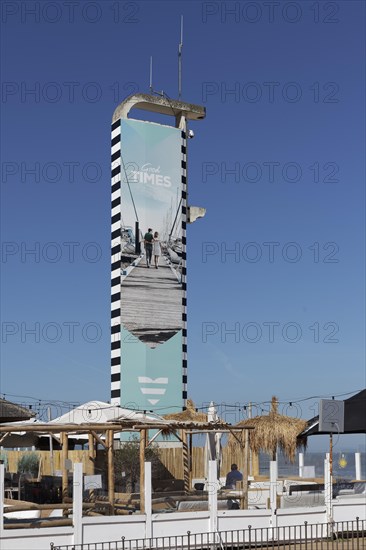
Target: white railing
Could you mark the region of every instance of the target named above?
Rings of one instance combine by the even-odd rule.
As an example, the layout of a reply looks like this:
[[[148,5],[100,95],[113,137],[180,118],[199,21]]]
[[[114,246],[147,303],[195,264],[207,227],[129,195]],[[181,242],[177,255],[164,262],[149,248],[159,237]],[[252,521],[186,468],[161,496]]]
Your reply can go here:
[[[188,531],[186,535],[140,539],[127,540],[123,537],[118,541],[99,543],[92,543],[76,545],[56,546],[51,543],[50,550],[174,550],[200,550],[251,549],[263,549],[276,548],[285,549],[290,547],[294,550],[299,544],[302,550],[311,550],[315,549],[324,550],[348,549],[361,550],[365,548],[366,538],[366,521],[361,521],[357,517],[355,521],[319,524],[305,524],[284,527],[268,528],[250,528],[242,530],[192,534]]]

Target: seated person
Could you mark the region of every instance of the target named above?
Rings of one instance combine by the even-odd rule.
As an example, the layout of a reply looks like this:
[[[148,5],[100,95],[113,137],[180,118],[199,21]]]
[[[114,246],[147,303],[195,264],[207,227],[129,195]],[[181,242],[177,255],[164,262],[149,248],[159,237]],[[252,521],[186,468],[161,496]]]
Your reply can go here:
[[[237,464],[232,464],[231,467],[231,471],[227,474],[226,479],[225,488],[230,489],[235,489],[236,487],[236,482],[241,481],[243,480],[243,476],[241,472],[238,469],[238,468]]]
[[[227,474],[226,478],[225,489],[236,489],[236,483],[243,480],[243,474],[238,470],[238,466],[235,464],[231,464],[231,471]],[[227,502],[227,506],[229,510],[236,509],[240,509],[239,502],[235,499],[229,498]]]

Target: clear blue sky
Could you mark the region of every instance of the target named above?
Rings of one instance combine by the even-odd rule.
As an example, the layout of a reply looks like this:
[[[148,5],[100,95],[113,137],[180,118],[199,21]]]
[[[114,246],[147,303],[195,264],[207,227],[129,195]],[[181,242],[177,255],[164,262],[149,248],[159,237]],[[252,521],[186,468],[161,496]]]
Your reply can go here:
[[[109,323],[110,307],[110,121],[116,105],[132,92],[148,92],[150,54],[154,60],[154,87],[175,98],[177,94],[177,54],[181,13],[184,17],[183,100],[206,106],[207,119],[191,125],[196,137],[189,144],[189,204],[207,207],[207,216],[188,228],[188,306],[189,394],[198,406],[211,400],[226,404],[264,403],[276,394],[286,412],[308,418],[317,412],[317,398],[299,402],[301,398],[344,394],[365,388],[365,163],[365,3],[357,1],[319,2],[292,2],[154,2],[8,2],[2,4],[2,180],[1,185],[2,289],[1,302],[2,344],[0,393],[66,401],[108,400],[110,393]],[[238,411],[226,419],[240,420]]]

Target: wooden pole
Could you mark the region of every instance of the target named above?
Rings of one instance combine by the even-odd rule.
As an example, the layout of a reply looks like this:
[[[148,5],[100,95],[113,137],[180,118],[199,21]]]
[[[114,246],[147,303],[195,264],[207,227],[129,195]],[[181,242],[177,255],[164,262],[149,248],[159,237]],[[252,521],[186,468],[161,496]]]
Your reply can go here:
[[[243,490],[244,496],[242,500],[242,508],[247,510],[248,506],[248,483],[249,461],[249,434],[248,430],[244,430],[244,439],[245,443],[244,452],[244,457],[243,480]]]
[[[189,450],[188,454],[189,464],[189,486],[190,490],[192,488],[193,468],[193,448],[192,437],[192,433],[189,433]]]
[[[140,512],[145,514],[145,500],[144,496],[145,474],[145,454],[146,434],[146,430],[142,429],[140,432],[140,451],[139,455],[140,465]]]
[[[90,467],[90,471],[91,475],[94,475],[95,471],[95,464],[96,452],[93,434],[89,432],[88,437],[88,445],[89,449],[88,451]],[[94,490],[90,488],[89,493],[89,497],[92,498],[94,497]]]
[[[51,475],[54,476],[54,462],[53,443],[53,439],[51,434],[49,434],[49,441],[50,459],[51,471]],[[51,419],[51,407],[48,407],[48,420],[50,423]]]
[[[89,432],[88,437],[89,454],[90,466],[90,471],[91,475],[94,475],[95,471],[95,464],[96,452],[93,434]]]
[[[273,396],[271,402],[271,410],[270,414],[272,414],[274,415],[278,413],[278,401],[277,397]],[[277,442],[275,446],[272,450],[272,461],[277,461]]]
[[[68,459],[68,438],[67,433],[63,432],[61,435],[62,447],[61,465],[62,475],[62,501],[66,503],[66,499],[68,496],[68,472],[66,462]]]
[[[183,471],[184,487],[184,491],[187,492],[190,490],[190,469],[188,452],[187,437],[186,431],[183,428],[181,431],[182,446],[183,462]]]
[[[96,442],[98,443],[106,449],[107,449],[107,445],[105,441],[102,440],[94,430],[91,430],[90,432],[93,436]]]
[[[251,449],[249,447],[249,465],[248,472],[251,477],[253,474],[252,455]],[[252,417],[252,404],[250,401],[248,404],[248,419],[251,419]],[[248,438],[249,440],[249,435]]]
[[[108,498],[111,508],[111,512],[114,516],[114,460],[113,437],[113,431],[109,429],[106,433],[106,436],[108,448],[107,454],[108,452]]]
[[[259,455],[256,451],[252,451],[252,465],[253,477],[258,476],[259,476]]]

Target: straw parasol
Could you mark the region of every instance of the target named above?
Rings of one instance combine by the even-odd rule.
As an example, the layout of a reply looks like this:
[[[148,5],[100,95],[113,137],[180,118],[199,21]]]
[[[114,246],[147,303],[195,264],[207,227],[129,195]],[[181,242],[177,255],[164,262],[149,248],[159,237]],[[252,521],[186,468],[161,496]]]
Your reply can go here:
[[[35,416],[34,412],[27,408],[11,402],[4,399],[0,399],[0,423],[15,422],[24,421],[29,419]]]
[[[163,416],[165,419],[186,422],[184,421],[190,422],[188,421],[195,422],[208,422],[207,414],[197,411],[194,403],[191,399],[187,399],[187,408],[183,411],[181,411],[164,415]]]
[[[278,447],[290,461],[294,463],[296,449],[306,447],[306,439],[298,437],[307,425],[306,421],[301,419],[287,416],[278,413],[278,400],[273,396],[271,412],[267,415],[259,416],[241,421],[235,426],[242,427],[250,425],[256,428],[249,433],[249,445],[252,452],[257,454],[261,451],[263,451],[271,456],[274,461],[277,449]],[[238,443],[237,439],[230,435],[229,444],[232,448]],[[244,444],[243,439],[240,443]]]

